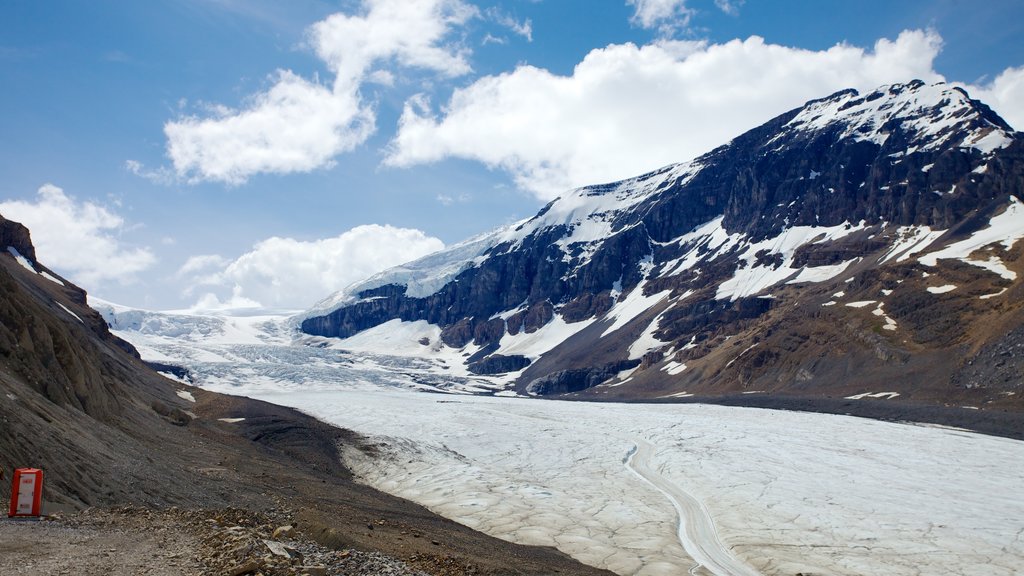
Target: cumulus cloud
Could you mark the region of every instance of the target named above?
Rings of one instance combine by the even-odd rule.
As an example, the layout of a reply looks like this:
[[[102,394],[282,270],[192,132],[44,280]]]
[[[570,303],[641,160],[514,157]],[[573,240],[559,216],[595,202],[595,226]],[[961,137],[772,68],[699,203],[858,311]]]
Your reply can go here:
[[[373,106],[364,102],[359,90],[366,81],[389,83],[394,79],[390,71],[373,69],[379,63],[426,69],[451,77],[470,72],[465,50],[457,44],[443,43],[453,28],[478,14],[476,9],[459,0],[364,0],[362,15],[335,14],[313,25],[308,32],[310,46],[335,76],[328,85],[316,78],[306,79],[288,70],[279,70],[269,78],[269,88],[248,98],[239,110],[220,106],[212,115],[183,117],[166,123],[167,153],[178,176],[193,181],[207,180],[239,185],[255,174],[306,172],[331,165],[335,157],[364,143],[374,133],[376,116]]]
[[[0,213],[7,219],[20,222],[30,229],[37,256],[42,263],[91,291],[106,282],[130,283],[140,273],[150,268],[157,260],[149,248],[130,246],[118,237],[126,228],[124,219],[107,207],[89,201],[79,202],[51,183],[38,188],[38,197],[35,202],[14,200],[0,202]]]
[[[976,85],[963,85],[969,92],[972,98],[978,99],[989,105],[1015,129],[1020,130],[1024,129],[1024,66],[1015,68],[1009,68],[1002,72],[992,81],[986,84]]]
[[[408,100],[385,161],[388,165],[404,167],[455,157],[470,159],[510,172],[519,187],[547,200],[571,187],[633,176],[667,164],[690,159],[802,103],[848,87],[869,90],[883,84],[920,79],[931,82],[944,79],[931,66],[941,47],[941,38],[932,31],[903,31],[896,40],[880,39],[871,50],[843,44],[819,52],[771,44],[758,37],[718,44],[666,40],[648,45],[612,45],[591,51],[568,77],[526,64],[501,75],[483,77],[455,92],[438,115],[423,95]],[[1015,76],[993,84],[1010,93]]]
[[[364,225],[352,229],[336,237],[310,241],[274,237],[261,241],[248,252],[233,260],[227,260],[217,255],[192,256],[179,270],[178,276],[189,280],[193,286],[186,295],[195,294],[205,286],[231,290],[231,295],[222,299],[213,292],[204,294],[196,306],[208,309],[231,307],[238,305],[293,309],[305,308],[334,292],[384,269],[415,259],[443,248],[444,243],[417,230],[378,225]]]

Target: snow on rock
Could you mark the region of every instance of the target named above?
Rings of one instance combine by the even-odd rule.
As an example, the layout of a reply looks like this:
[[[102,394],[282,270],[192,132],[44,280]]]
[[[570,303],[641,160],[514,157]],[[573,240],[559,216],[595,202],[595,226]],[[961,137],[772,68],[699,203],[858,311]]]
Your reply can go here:
[[[992,271],[1009,280],[1016,280],[1016,272],[1008,269],[997,256],[991,255],[986,259],[972,258],[972,254],[988,245],[1001,244],[1006,250],[1011,249],[1017,241],[1024,237],[1024,206],[1017,197],[1011,196],[1009,205],[1003,212],[991,218],[988,226],[975,232],[968,238],[954,243],[940,250],[926,254],[918,259],[925,266],[936,266],[939,259],[958,259],[966,263]]]
[[[888,251],[877,261],[882,264],[895,258],[897,262],[902,262],[924,250],[945,233],[945,230],[932,231],[929,226],[904,226],[898,228],[896,232],[896,240]]]
[[[842,123],[842,138],[850,137],[858,141],[868,141],[881,145],[888,139],[896,122],[910,136],[915,150],[933,150],[952,145],[964,148],[976,148],[986,155],[1013,142],[1011,133],[983,117],[963,90],[944,84],[928,85],[917,81],[909,84],[885,86],[864,97],[852,89],[808,104],[787,124],[787,128],[811,132],[818,132],[833,128],[837,121]]]
[[[892,399],[901,395],[895,392],[887,392],[871,393],[869,392],[846,397],[844,399],[857,400],[868,398],[877,398]]]
[[[178,397],[190,402],[196,402],[194,396],[189,391],[185,390],[178,390],[176,393]]]
[[[602,333],[602,337],[606,336],[621,328],[638,316],[666,298],[672,291],[667,290],[649,295],[644,295],[642,291],[647,281],[643,281],[628,294],[626,298],[616,303],[613,308],[606,313],[603,320],[612,320],[611,325]]]
[[[15,259],[21,266],[33,273],[38,273],[33,265],[27,258],[20,254],[18,250],[12,246],[8,246],[7,250]]]
[[[71,310],[59,302],[56,302],[57,305],[66,312],[80,322],[84,324],[84,322],[81,317],[80,317],[75,313]]]
[[[552,320],[537,330],[531,333],[522,331],[514,335],[507,333],[500,340],[497,354],[509,356],[520,355],[532,359],[538,358],[558,345],[573,335],[593,324],[596,320],[592,319],[571,323],[566,322],[562,316],[556,314]]]
[[[929,293],[936,294],[944,294],[954,290],[958,287],[954,285],[944,285],[937,287],[933,286],[926,289]]]
[[[61,286],[65,286],[65,283],[58,278],[44,270],[39,272],[42,277],[52,282]]]
[[[894,331],[899,327],[895,320],[888,316],[884,311],[884,303],[880,302],[876,308],[872,313],[884,319],[885,324],[882,328],[889,331]]]
[[[796,250],[807,244],[817,244],[835,241],[864,228],[864,221],[855,226],[847,222],[833,227],[802,226],[790,227],[775,237],[751,243],[738,234],[730,238],[734,244],[742,243],[743,251],[739,258],[747,264],[736,269],[733,277],[719,285],[714,299],[735,299],[757,294],[770,287],[781,283],[820,282],[839,275],[858,259],[854,259],[834,265],[796,268],[792,267]],[[758,253],[765,253],[772,255],[783,255],[782,265],[756,265]]]
[[[874,300],[868,300],[864,301],[857,301],[844,304],[849,307],[856,308],[863,308],[871,305],[877,302]]]
[[[296,320],[325,315],[342,306],[356,302],[360,292],[392,284],[406,286],[406,294],[413,297],[424,297],[435,293],[464,270],[469,267],[489,249],[501,241],[505,234],[516,227],[517,223],[477,236],[411,262],[385,270],[365,280],[355,283],[317,303],[309,310],[298,316]]]

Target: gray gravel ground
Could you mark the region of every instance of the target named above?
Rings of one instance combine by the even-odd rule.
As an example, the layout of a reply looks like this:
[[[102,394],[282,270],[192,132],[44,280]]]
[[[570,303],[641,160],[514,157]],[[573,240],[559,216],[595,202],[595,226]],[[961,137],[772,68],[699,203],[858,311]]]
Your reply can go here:
[[[412,570],[401,560],[378,553],[367,553],[354,550],[330,550],[302,537],[301,532],[286,524],[284,514],[276,517],[239,510],[201,510],[119,508],[106,510],[92,509],[70,515],[31,520],[0,518],[0,575],[149,576],[241,575],[248,574],[268,576],[298,575],[321,576],[427,576],[422,572]]]

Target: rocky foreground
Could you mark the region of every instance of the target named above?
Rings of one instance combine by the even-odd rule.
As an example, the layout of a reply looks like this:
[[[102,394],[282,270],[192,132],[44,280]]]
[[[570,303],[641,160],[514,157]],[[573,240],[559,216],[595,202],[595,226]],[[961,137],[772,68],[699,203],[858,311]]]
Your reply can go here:
[[[413,553],[404,560],[393,556],[350,549],[336,550],[319,545],[304,535],[285,509],[266,514],[237,509],[211,510],[189,510],[174,508],[159,510],[125,507],[109,509],[91,509],[65,516],[53,516],[38,520],[0,520],[0,574],[91,575],[195,575],[206,574],[283,576],[288,575],[325,576],[426,576],[415,565],[433,565],[435,574],[476,574],[472,567],[458,566],[445,568],[441,557]],[[430,536],[410,532],[410,539]]]
[[[166,379],[141,361],[134,347],[111,334],[104,319],[87,305],[86,293],[38,262],[26,227],[0,218],[0,470],[28,467],[44,470],[43,521],[0,520],[0,574],[74,575],[375,574],[492,575],[605,574],[550,548],[520,546],[479,533],[417,505],[358,483],[340,460],[340,449],[356,449],[372,455],[375,449],[356,434],[327,425],[297,411],[249,399],[212,393]],[[10,484],[0,480],[0,505],[10,501]]]

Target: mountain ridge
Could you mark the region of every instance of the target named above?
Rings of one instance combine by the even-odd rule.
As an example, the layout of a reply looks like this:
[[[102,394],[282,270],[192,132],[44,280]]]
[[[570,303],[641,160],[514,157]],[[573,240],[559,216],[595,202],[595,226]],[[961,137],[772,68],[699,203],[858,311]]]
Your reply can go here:
[[[992,335],[965,336],[959,343],[929,339],[934,327],[914,324],[915,308],[930,307],[894,287],[918,285],[933,266],[942,271],[967,264],[959,277],[975,286],[985,305],[950,304],[965,291],[929,295],[954,307],[943,315],[960,320],[984,316],[998,298],[1009,300],[1012,318],[1021,313],[1006,294],[1019,292],[1019,245],[988,243],[925,265],[917,259],[991,228],[992,219],[1005,213],[1011,238],[1024,235],[1017,206],[1024,195],[1024,143],[992,110],[957,88],[914,81],[869,92],[841,91],[781,115],[701,157],[623,181],[575,189],[544,207],[536,216],[477,240],[474,250],[446,262],[449,280],[431,293],[411,292],[400,274],[385,273],[334,298],[337,307],[312,311],[300,318],[303,333],[345,338],[392,321],[429,323],[441,328],[438,344],[465,351],[469,372],[502,377],[521,393],[598,393],[624,398],[660,396],[690,392],[725,393],[762,388],[792,392],[808,388],[800,382],[814,381],[813,394],[847,394],[849,386],[839,382],[857,374],[836,369],[841,357],[820,364],[829,347],[799,344],[799,355],[780,342],[772,352],[755,351],[756,365],[734,358],[717,362],[722,343],[758,323],[771,335],[781,328],[764,324],[773,317],[804,326],[783,331],[800,332],[821,321],[820,310],[807,308],[798,316],[780,313],[789,292],[799,301],[798,285],[815,296],[817,308],[849,304],[831,301],[815,291],[838,278],[892,294],[898,305],[873,305],[868,311],[879,326],[862,320],[845,335],[829,327],[820,337],[852,349],[876,349],[883,361],[949,354],[954,343],[974,352],[994,340]],[[929,402],[974,397],[960,389],[927,387]],[[877,386],[903,372],[893,366],[861,384]],[[962,367],[945,362],[919,379],[957,373]],[[896,278],[897,269],[912,261],[921,278]],[[755,348],[767,335],[751,333],[741,339]],[[1007,397],[986,397],[981,403],[1017,404]],[[541,331],[557,343],[538,348]],[[987,251],[984,258],[970,256],[977,248]],[[848,313],[831,321],[854,322]]]

